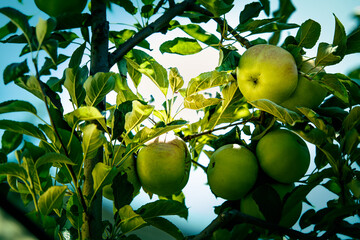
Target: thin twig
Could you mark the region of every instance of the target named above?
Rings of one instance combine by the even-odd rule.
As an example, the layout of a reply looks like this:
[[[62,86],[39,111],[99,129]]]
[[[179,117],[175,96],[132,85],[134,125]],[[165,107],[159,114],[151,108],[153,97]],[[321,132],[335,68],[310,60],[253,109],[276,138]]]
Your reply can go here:
[[[237,33],[237,31],[227,24],[224,20],[219,17],[215,17],[211,12],[204,8],[203,9],[200,5],[193,3],[190,7],[192,10],[200,13],[212,18],[215,21],[219,24],[222,29],[223,29],[225,25],[227,30],[228,28],[228,32],[233,35],[238,42],[247,49],[251,47],[252,45],[248,40]]]
[[[189,8],[189,6],[195,2],[195,0],[186,0],[178,4],[177,4],[168,10],[160,17],[152,23],[142,29],[137,33],[130,39],[118,47],[114,52],[110,54],[109,59],[109,66],[110,68],[130,51],[134,47],[139,43],[154,33],[161,31],[163,28],[167,27],[170,21],[175,17],[180,15]]]

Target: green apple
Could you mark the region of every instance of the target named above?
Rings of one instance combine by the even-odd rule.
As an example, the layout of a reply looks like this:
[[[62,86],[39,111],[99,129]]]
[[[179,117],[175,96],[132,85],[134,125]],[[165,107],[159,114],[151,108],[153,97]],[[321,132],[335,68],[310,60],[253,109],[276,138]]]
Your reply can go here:
[[[216,150],[211,156],[209,165],[207,169],[207,175],[208,183],[212,192],[217,196],[229,200],[236,200],[242,198],[254,185],[256,181],[258,173],[258,163],[254,153],[245,147],[237,144],[227,144]]]
[[[42,11],[53,17],[57,17],[62,14],[67,13],[81,13],[84,9],[86,5],[87,1],[88,0],[35,0],[35,3],[38,8]]]
[[[136,164],[138,175],[141,183],[145,191],[153,193],[162,196],[170,196],[179,192],[184,188],[188,181],[191,164],[191,160],[189,152],[185,142],[181,139],[175,136],[171,137],[172,136],[163,135],[150,142],[139,151]]]
[[[284,208],[282,211],[280,220],[278,224],[284,227],[292,227],[296,223],[300,216],[302,211],[302,202],[298,202],[293,206],[288,206],[286,210]],[[252,192],[248,194],[241,200],[240,205],[240,211],[246,214],[260,219],[265,220],[265,218],[260,209],[258,205],[254,199],[252,193]],[[279,183],[275,184],[269,184],[278,194],[282,202],[287,193],[291,192],[294,187],[294,184],[284,184]],[[269,197],[264,194],[263,198],[266,199]]]
[[[252,101],[260,99],[267,99],[278,104],[283,102],[290,97],[291,94],[295,91],[298,81],[298,73],[296,64],[294,58],[289,52],[282,48],[277,46],[264,44],[260,44],[251,47],[247,50],[244,53],[241,57],[238,68],[236,69],[238,86],[243,95],[248,101]]]
[[[318,82],[309,80],[309,79],[303,76],[299,76],[298,84],[293,94],[286,100],[282,103],[280,105],[289,109],[290,110],[300,113],[300,111],[295,107],[305,107],[313,109],[321,104],[325,98],[327,94],[327,90],[321,86]],[[315,67],[315,62],[312,60],[304,60],[304,61],[301,67],[301,71],[306,74],[312,73],[316,73],[323,70],[319,67]]]
[[[120,172],[128,174],[127,175],[127,179],[133,186],[134,187],[133,196],[134,197],[139,193],[141,186],[141,184],[136,171],[135,160],[134,154],[130,154],[124,161],[119,168]],[[118,152],[115,159],[114,160],[114,165],[116,165],[122,158],[123,154],[125,154],[126,150],[127,149],[123,146],[116,145],[114,151],[114,155],[117,151]],[[103,187],[103,193],[104,197],[110,200],[114,200],[113,191],[112,187],[110,186],[113,184],[108,184]]]
[[[304,140],[296,134],[286,129],[278,129],[265,134],[259,141],[256,147],[256,155],[259,161],[260,166],[267,175],[281,183],[292,183],[301,179],[306,173],[310,163],[310,155],[309,150]]]

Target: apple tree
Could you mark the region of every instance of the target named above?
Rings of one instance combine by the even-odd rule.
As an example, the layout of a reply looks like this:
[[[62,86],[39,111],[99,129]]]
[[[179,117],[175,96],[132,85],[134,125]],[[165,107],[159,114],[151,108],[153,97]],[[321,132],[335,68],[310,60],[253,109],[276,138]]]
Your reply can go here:
[[[278,9],[271,9],[270,0],[249,1],[238,14],[237,26],[230,26],[226,18],[238,2],[233,0],[182,0],[144,0],[140,1],[118,0],[35,0],[36,6],[48,15],[47,19],[25,14],[22,8],[0,7],[0,15],[9,21],[0,28],[0,44],[21,46],[20,52],[12,52],[20,59],[3,68],[4,85],[17,85],[42,102],[42,109],[16,95],[0,103],[0,114],[23,112],[41,120],[40,124],[3,117],[0,124],[2,130],[0,160],[1,205],[39,239],[139,239],[134,231],[150,225],[167,233],[176,239],[253,239],[262,238],[317,239],[360,238],[359,210],[360,186],[360,68],[348,73],[326,71],[328,67],[337,65],[350,54],[359,54],[360,28],[346,29],[335,14],[333,20],[334,36],[329,42],[319,42],[322,26],[312,19],[296,23],[287,21],[297,11],[290,0],[280,0]],[[209,190],[225,202],[211,209],[217,216],[207,227],[195,235],[188,236],[166,216],[174,215],[186,219],[191,208],[186,205],[186,195],[181,191],[194,171],[202,171],[209,176]],[[185,80],[173,61],[171,68],[166,68],[152,56],[151,35],[168,36],[175,29],[183,31],[187,37],[176,37],[170,40],[157,39],[162,54],[195,55],[207,48],[215,48],[219,62],[218,67]],[[120,8],[123,14],[142,20],[118,30],[108,23],[108,13]],[[308,194],[319,186],[332,193],[324,208],[319,209],[312,205]],[[103,220],[103,197],[113,202],[113,221]],[[141,190],[149,194],[149,201],[135,210],[131,204]],[[155,99],[139,87],[151,83],[161,95]],[[198,116],[190,121],[181,116],[185,110]],[[307,146],[314,146],[314,157],[310,159]],[[209,165],[199,164],[199,157],[209,159]],[[21,200],[21,211],[12,203],[15,199]],[[47,111],[44,119],[39,113],[40,109]],[[173,136],[175,141],[158,139]],[[285,132],[284,136],[273,137],[278,132]],[[108,101],[115,92],[115,102]],[[36,17],[37,24],[30,23]]]

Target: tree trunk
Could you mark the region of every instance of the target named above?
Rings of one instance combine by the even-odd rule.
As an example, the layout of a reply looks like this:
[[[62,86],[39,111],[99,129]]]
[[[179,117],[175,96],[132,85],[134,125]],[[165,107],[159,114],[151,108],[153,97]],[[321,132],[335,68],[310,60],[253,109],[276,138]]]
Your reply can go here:
[[[99,72],[109,72],[108,57],[108,46],[109,24],[106,17],[106,4],[104,0],[91,0],[91,13],[92,19],[91,30],[92,34],[91,39],[91,57],[90,74],[93,75]],[[88,205],[87,211],[83,214],[82,239],[91,240],[97,240],[102,239],[102,193],[100,190],[93,200],[91,206]],[[92,159],[85,159],[84,166],[84,178],[83,192],[86,200],[88,199],[94,194],[92,172],[95,166],[98,162],[102,161],[103,155],[102,149],[99,149],[96,158]],[[101,111],[105,111],[105,99],[96,107]]]

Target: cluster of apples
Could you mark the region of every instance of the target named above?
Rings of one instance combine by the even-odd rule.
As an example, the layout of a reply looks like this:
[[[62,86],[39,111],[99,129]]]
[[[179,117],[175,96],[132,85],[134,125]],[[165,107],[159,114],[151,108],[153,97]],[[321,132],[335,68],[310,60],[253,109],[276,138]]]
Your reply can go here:
[[[322,71],[320,67],[316,67],[313,60],[304,59],[299,69],[303,74],[299,75],[297,66],[293,57],[289,52],[282,48],[277,46],[265,44],[260,44],[251,47],[245,51],[240,60],[237,70],[237,79],[239,88],[245,98],[249,101],[254,101],[260,99],[267,99],[290,110],[300,113],[296,107],[301,107],[314,108],[320,105],[327,95],[327,91],[318,82],[305,77],[304,74],[316,73]]]
[[[280,128],[269,132],[262,137],[257,143],[255,151],[253,151],[244,146],[236,144],[228,144],[219,148],[212,154],[207,171],[208,184],[215,196],[230,200],[240,200],[240,205],[239,209],[244,213],[261,219],[266,220],[253,196],[253,194],[257,189],[266,185],[270,186],[278,195],[282,202],[286,194],[291,192],[295,185],[294,183],[302,178],[307,172],[310,162],[310,154],[306,143],[296,134],[289,130]],[[295,224],[301,214],[302,204],[299,202],[288,211],[281,210],[279,224],[283,226],[290,227]],[[267,176],[259,181],[261,174]],[[264,192],[262,198],[267,199],[266,192]],[[262,180],[267,178],[267,181]]]

